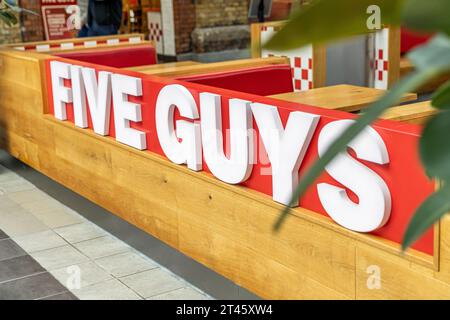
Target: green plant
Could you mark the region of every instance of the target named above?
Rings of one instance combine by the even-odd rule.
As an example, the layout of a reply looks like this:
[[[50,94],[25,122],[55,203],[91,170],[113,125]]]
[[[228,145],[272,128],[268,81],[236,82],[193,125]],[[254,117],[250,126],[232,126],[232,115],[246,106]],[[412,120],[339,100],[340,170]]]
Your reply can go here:
[[[413,91],[432,79],[450,71],[450,20],[448,16],[450,9],[450,1],[446,0],[425,1],[421,0],[317,0],[295,13],[289,21],[265,46],[271,49],[286,50],[312,43],[321,43],[368,32],[367,22],[369,15],[367,10],[369,6],[377,5],[380,9],[382,25],[403,25],[411,29],[436,33],[436,35],[429,43],[414,50],[408,55],[416,70],[409,76],[401,80],[382,98],[366,110],[351,127],[344,132],[321,158],[317,160],[309,170],[301,179],[292,198],[291,203],[305,192],[324,170],[326,165],[338,154],[367,126],[377,119],[386,109],[399,103],[403,93]],[[441,182],[441,188],[427,199],[417,210],[409,225],[402,242],[402,248],[406,249],[420,237],[425,231],[450,210],[450,143],[448,139],[450,135],[450,81],[436,91],[432,100],[432,105],[441,110],[426,125],[420,140],[420,155],[427,174]],[[289,212],[290,206],[286,206],[273,228],[278,231]],[[308,32],[298,32],[298,30],[308,30]]]
[[[16,7],[10,2],[12,1],[1,0],[0,3],[0,20],[4,22],[6,25],[10,26],[15,25],[18,21],[14,8]]]
[[[17,14],[23,12],[32,14],[37,15],[35,12],[21,8],[18,5],[16,0],[0,0],[0,21],[2,21],[8,26],[12,26],[18,23],[18,21]]]

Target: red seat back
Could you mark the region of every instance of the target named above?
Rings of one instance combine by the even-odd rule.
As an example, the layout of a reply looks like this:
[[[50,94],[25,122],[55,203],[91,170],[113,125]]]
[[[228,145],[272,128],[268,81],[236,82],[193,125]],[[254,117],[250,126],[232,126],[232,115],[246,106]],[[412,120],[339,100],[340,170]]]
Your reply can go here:
[[[403,28],[401,30],[401,54],[404,54],[411,50],[419,45],[426,43],[432,36],[433,35],[417,33]]]
[[[101,65],[119,68],[133,67],[138,66],[156,64],[157,60],[156,50],[153,46],[145,44],[147,45],[138,45],[116,48],[110,48],[90,50],[86,50],[74,52],[59,53],[54,55],[61,57]]]
[[[180,77],[177,79],[191,82],[226,89],[238,91],[253,94],[265,96],[294,91],[293,90],[293,86],[291,69],[289,65],[272,65],[268,66],[258,67],[216,73],[190,76]]]

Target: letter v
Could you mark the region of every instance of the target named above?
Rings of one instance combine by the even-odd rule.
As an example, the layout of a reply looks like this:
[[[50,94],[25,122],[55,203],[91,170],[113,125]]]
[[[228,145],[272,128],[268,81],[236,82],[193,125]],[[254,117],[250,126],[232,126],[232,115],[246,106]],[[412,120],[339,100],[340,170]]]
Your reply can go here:
[[[95,70],[91,68],[83,68],[82,71],[85,89],[90,113],[93,125],[93,129],[96,133],[104,136],[109,134],[110,115],[111,105],[111,73],[103,71],[99,72],[98,77],[98,84]]]

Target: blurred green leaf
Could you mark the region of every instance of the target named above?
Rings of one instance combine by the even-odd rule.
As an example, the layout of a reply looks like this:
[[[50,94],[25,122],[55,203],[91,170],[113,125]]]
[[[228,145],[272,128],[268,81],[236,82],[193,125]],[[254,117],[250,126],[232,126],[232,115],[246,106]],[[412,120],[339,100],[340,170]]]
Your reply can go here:
[[[444,109],[450,109],[450,81],[448,81],[437,90],[433,95],[432,101],[432,105],[437,108]]]
[[[450,181],[450,145],[449,141],[450,135],[450,111],[447,110],[436,115],[433,119],[428,122],[423,131],[420,143],[420,153],[422,161],[427,171],[430,176]]]
[[[11,12],[7,10],[3,10],[1,11],[0,12],[0,19],[4,22],[9,26],[11,26],[17,23],[18,21],[16,16]]]
[[[431,32],[443,32],[450,35],[450,20],[449,16],[450,10],[450,0],[434,0],[430,1],[418,0],[407,0],[402,13],[402,22],[409,28],[422,31]]]
[[[265,45],[266,48],[278,50],[285,50],[300,47],[312,43],[320,43],[369,32],[374,31],[368,29],[367,22],[371,14],[366,11],[371,6],[375,5],[380,8],[381,18],[381,25],[385,24],[396,25],[400,24],[401,12],[405,0],[317,0],[311,4],[302,8],[292,16],[288,23]]]
[[[402,247],[404,250],[410,246],[425,232],[446,213],[450,211],[450,186],[447,185],[432,195],[424,202],[423,202],[410,222],[403,238]]]
[[[418,69],[441,69],[441,74],[446,72],[449,70],[450,60],[450,37],[444,34],[438,34],[432,38],[429,42],[424,45],[418,47],[410,52],[407,56],[413,65]]]

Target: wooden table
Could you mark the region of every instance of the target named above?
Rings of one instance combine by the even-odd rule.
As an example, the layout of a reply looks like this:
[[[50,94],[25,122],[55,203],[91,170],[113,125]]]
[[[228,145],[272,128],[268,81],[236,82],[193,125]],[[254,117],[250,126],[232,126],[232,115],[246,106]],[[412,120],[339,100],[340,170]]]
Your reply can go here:
[[[199,65],[203,63],[188,60],[186,61],[182,61],[165,63],[149,65],[125,68],[123,69],[142,72],[148,73],[164,71],[169,71],[178,68],[188,66]]]
[[[377,100],[387,92],[385,90],[349,85],[336,85],[334,86],[324,87],[301,92],[291,92],[269,96],[277,99],[320,107],[328,109],[340,110],[350,112],[355,112],[365,108]],[[413,93],[406,93],[400,102],[413,101],[417,99],[417,94]]]

